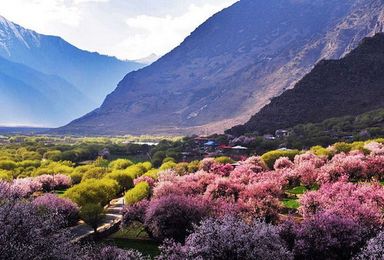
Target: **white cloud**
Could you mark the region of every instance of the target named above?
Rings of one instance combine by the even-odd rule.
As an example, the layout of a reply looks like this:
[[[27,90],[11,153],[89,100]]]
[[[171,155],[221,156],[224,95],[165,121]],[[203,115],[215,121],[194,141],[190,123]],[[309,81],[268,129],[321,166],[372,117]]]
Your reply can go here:
[[[46,34],[59,35],[73,44],[81,48],[115,56],[125,59],[137,59],[154,53],[162,55],[174,48],[200,24],[216,12],[237,1],[235,0],[0,0],[0,14],[11,20],[24,26]]]
[[[187,12],[179,16],[166,15],[165,17],[157,16],[140,15],[126,20],[127,24],[131,30],[136,32],[133,37],[129,37],[123,42],[117,45],[116,48],[121,49],[132,50],[134,49],[139,58],[148,55],[152,52],[162,55],[170,50],[170,46],[173,48],[180,44],[184,39],[187,36],[204,21],[208,19],[213,14],[218,10],[223,8],[227,5],[216,5],[206,4],[201,6],[197,6],[192,3],[188,8]]]

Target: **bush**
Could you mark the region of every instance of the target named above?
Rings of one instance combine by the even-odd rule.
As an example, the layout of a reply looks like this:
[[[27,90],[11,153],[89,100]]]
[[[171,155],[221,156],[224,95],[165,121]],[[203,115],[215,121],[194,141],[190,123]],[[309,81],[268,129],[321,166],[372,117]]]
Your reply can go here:
[[[33,178],[37,181],[41,183],[43,191],[47,192],[51,191],[55,189],[63,189],[67,188],[71,186],[71,178],[68,176],[60,174],[56,174],[58,175],[41,175],[37,177]]]
[[[100,203],[102,205],[108,205],[109,201],[116,197],[118,193],[119,189],[119,185],[115,180],[109,179],[95,180],[97,179],[90,179],[84,181],[77,185],[69,189],[64,193],[64,197],[69,198],[78,205],[81,206],[88,204],[96,204]]]
[[[168,162],[163,163],[160,167],[159,169],[161,170],[165,170],[173,168],[177,165],[176,163],[172,161],[168,161]]]
[[[297,150],[275,150],[266,153],[261,156],[261,158],[270,169],[273,169],[274,163],[275,165],[276,160],[282,157],[287,157],[291,160],[293,160],[295,156],[299,154],[301,152]]]
[[[96,250],[92,250],[91,254],[90,255],[89,254],[87,259],[98,260],[150,260],[150,258],[145,256],[140,252],[135,250],[125,250],[115,247],[111,246],[107,246]]]
[[[152,169],[152,163],[148,161],[144,162],[140,164],[146,169],[144,170],[148,171]]]
[[[10,171],[4,170],[0,170],[0,181],[12,181],[13,177],[12,172]]]
[[[347,153],[351,151],[352,149],[352,144],[347,143],[343,142],[339,142],[337,143],[336,143],[332,146],[335,150],[337,153],[341,153],[342,152]]]
[[[69,175],[69,176],[71,179],[73,184],[79,184],[81,181],[83,177],[83,174],[80,172],[78,172],[74,171],[74,172]]]
[[[105,217],[104,209],[100,204],[96,204],[92,203],[93,204],[87,204],[82,206],[80,210],[80,216],[83,221],[94,229],[95,234],[96,233],[98,227],[102,222]]]
[[[93,166],[93,167],[88,168],[88,170],[83,173],[83,175],[82,180],[93,179],[100,179],[104,177],[106,173],[106,169],[105,168]]]
[[[62,154],[61,151],[57,150],[53,150],[51,151],[47,151],[43,156],[43,158],[49,160],[54,161],[58,161],[62,160],[61,155]]]
[[[79,210],[76,204],[69,200],[68,199],[60,198],[53,194],[46,194],[44,195],[39,197],[34,200],[33,203],[36,206],[41,210],[48,211],[52,213],[57,213],[61,216],[62,216],[66,223],[65,224],[70,226],[76,224],[79,218]]]
[[[224,164],[231,164],[235,162],[229,157],[225,156],[222,156],[220,157],[215,158],[215,160],[217,163]]]
[[[198,224],[202,219],[208,215],[208,207],[206,202],[200,198],[174,195],[170,195],[157,199],[151,200],[145,215],[145,220],[144,224],[156,240],[161,241],[167,238],[171,238],[177,241],[183,241],[188,233],[193,228],[193,224]]]
[[[321,146],[315,146],[311,148],[310,151],[314,154],[318,156],[323,156],[329,158],[331,158],[333,156],[333,152],[328,149]]]
[[[182,162],[177,164],[173,167],[173,169],[178,175],[184,175],[188,173],[188,166],[189,164],[185,162]]]
[[[21,162],[19,162],[17,163],[18,167],[26,168],[31,167],[37,168],[41,166],[41,164],[39,160],[25,160]]]
[[[174,158],[170,157],[165,157],[167,158],[164,158],[162,162],[163,164],[168,162],[172,162],[176,163],[176,160]]]
[[[136,178],[141,176],[142,175],[146,172],[146,168],[142,165],[138,164],[131,166],[124,170],[124,172],[128,174],[132,179],[136,179]]]
[[[193,161],[188,164],[188,172],[191,173],[197,172],[199,169],[199,163],[201,163],[197,160]]]
[[[244,222],[240,219],[228,216],[222,219],[208,219],[202,222],[200,226],[196,227],[195,231],[187,237],[184,245],[170,241],[166,241],[161,247],[161,253],[160,260],[173,259],[242,259],[246,260],[261,259],[276,259],[280,260],[293,259],[292,254],[288,251],[279,235],[277,228],[271,225],[262,222],[256,221],[249,225]]]
[[[109,162],[109,167],[113,170],[123,170],[133,165],[133,162],[129,160],[125,159],[118,159],[116,160],[115,160],[110,163]]]
[[[346,216],[341,216],[333,214],[321,213],[309,219],[304,220],[299,227],[297,231],[295,244],[294,248],[294,252],[298,259],[350,259],[353,254],[356,253],[369,237],[370,232],[354,220]]]
[[[310,218],[315,215],[321,213],[335,214],[347,218],[352,218],[367,229],[372,229],[383,224],[384,194],[384,188],[380,185],[376,184],[372,185],[368,184],[357,184],[341,182],[339,182],[332,184],[328,184],[322,185],[318,191],[313,191],[305,193],[300,199],[300,213],[306,218]]]
[[[40,210],[28,200],[4,196],[2,187],[0,187],[0,231],[0,259],[81,259],[83,253],[79,247],[71,242],[72,238],[67,230],[62,230],[62,217],[49,211],[43,212]]]
[[[155,180],[159,177],[158,176],[159,170],[157,169],[153,169],[151,170],[150,170],[143,175],[144,176],[150,177],[151,178]]]
[[[148,183],[146,182],[140,182],[133,188],[125,193],[124,200],[125,204],[127,205],[131,205],[143,199],[148,198],[148,197],[150,193],[150,187]]]
[[[352,259],[356,260],[365,260],[370,259],[368,260],[384,259],[384,232],[382,231],[375,237],[368,241],[367,245],[365,246],[357,256]]]
[[[11,160],[1,160],[0,163],[0,169],[7,170],[12,170],[16,168],[17,166],[16,162],[15,162]]]
[[[123,171],[119,170],[121,171],[113,171],[113,172],[106,175],[105,178],[108,178],[117,181],[120,187],[120,192],[122,192],[132,188],[134,186],[132,178],[128,174]]]
[[[150,236],[156,240],[161,241],[167,238],[171,238],[180,241],[184,241],[185,237],[192,229],[194,224],[198,224],[202,219],[208,215],[209,211],[209,204],[200,198],[180,195],[170,195],[148,201],[143,201],[125,208],[123,225],[128,226],[135,221],[141,222]]]

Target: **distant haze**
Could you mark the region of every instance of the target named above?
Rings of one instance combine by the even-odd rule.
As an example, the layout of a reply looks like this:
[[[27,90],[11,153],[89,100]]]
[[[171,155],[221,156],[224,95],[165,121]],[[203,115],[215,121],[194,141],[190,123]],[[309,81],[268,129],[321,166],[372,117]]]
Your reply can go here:
[[[144,58],[154,53],[159,56],[166,53],[175,47],[199,25],[216,12],[236,2],[236,0],[1,0],[0,5],[0,14],[13,21],[41,33],[60,36],[66,40],[80,48],[105,54],[131,60]]]

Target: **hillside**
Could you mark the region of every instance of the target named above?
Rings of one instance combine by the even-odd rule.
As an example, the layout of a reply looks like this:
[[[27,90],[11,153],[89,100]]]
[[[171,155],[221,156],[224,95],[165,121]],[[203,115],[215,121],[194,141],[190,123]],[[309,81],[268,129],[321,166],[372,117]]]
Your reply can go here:
[[[182,44],[150,66],[136,72],[129,73],[106,99],[100,108],[56,131],[62,133],[105,134],[182,134],[219,132],[237,124],[244,123],[270,101],[272,97],[277,96],[292,86],[313,68],[314,64],[325,58],[340,58],[350,51],[365,37],[382,30],[384,21],[382,0],[313,1],[307,0],[297,1],[275,0],[242,0],[216,14],[196,29]]]
[[[277,129],[290,127],[302,123],[319,122],[327,118],[361,114],[361,113],[384,107],[384,34],[378,34],[373,37],[365,39],[362,44],[344,58],[339,60],[323,60],[291,90],[287,91],[280,96],[273,99],[270,104],[265,107],[248,121],[245,125],[235,127],[228,132],[236,135],[248,132],[268,133],[273,132]]]
[[[76,109],[69,109],[77,113],[69,113],[64,119],[60,118],[62,113],[57,114],[50,110],[49,107],[45,107],[44,113],[35,114],[31,111],[23,111],[35,118],[43,118],[42,121],[57,125],[63,124],[97,107],[123,76],[130,71],[143,67],[145,65],[136,62],[122,61],[115,58],[102,55],[81,50],[70,44],[59,37],[39,34],[31,30],[26,29],[0,16],[0,57],[8,60],[14,63],[22,64],[39,73],[47,75],[54,75],[51,89],[55,89],[57,84],[56,78],[60,78],[67,83],[61,85],[61,89],[70,85],[73,87],[61,92],[63,101],[72,98],[72,92],[77,93],[81,92],[86,97],[77,99],[68,104],[75,104]],[[15,73],[12,77],[16,80],[33,82],[33,78],[30,79],[24,78],[19,79]],[[13,81],[7,82],[3,79],[3,88],[5,88],[5,84],[12,87]],[[33,102],[26,97],[25,101],[31,107]],[[55,103],[57,99],[52,99],[48,102]],[[49,85],[49,78],[45,78],[46,83]],[[38,89],[46,93],[47,89]],[[6,91],[15,91],[15,89],[9,89]],[[20,120],[23,118],[15,118],[15,120]],[[17,103],[9,105],[17,106]],[[51,96],[56,96],[53,92]],[[58,120],[53,120],[56,116]]]

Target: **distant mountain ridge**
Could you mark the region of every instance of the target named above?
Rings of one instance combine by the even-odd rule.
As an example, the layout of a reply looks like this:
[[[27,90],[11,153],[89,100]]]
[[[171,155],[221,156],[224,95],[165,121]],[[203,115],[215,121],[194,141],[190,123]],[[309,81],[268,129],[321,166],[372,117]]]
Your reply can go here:
[[[54,75],[58,78],[61,78],[62,87],[72,86],[65,91],[61,92],[61,97],[63,102],[73,97],[75,93],[83,93],[76,99],[66,105],[74,105],[73,109],[69,107],[56,114],[48,106],[37,115],[32,113],[32,117],[54,125],[63,124],[84,113],[93,109],[99,105],[103,99],[126,73],[141,68],[144,64],[134,62],[117,60],[117,58],[81,50],[72,45],[59,37],[44,35],[35,32],[24,28],[0,16],[0,57],[9,61],[15,64],[21,64],[30,68],[30,69],[46,75]],[[8,88],[10,92],[13,86],[9,81]],[[15,113],[15,119],[20,121],[23,116],[18,117]],[[44,81],[49,85],[49,79],[47,76]],[[3,77],[3,89],[5,89],[6,83]],[[49,102],[57,103],[57,99],[53,99]],[[13,79],[17,79],[17,75],[13,73]],[[28,80],[23,77],[22,82]],[[56,85],[57,81],[51,84]],[[31,101],[25,99],[24,102]],[[33,111],[24,111],[28,113]]]
[[[42,125],[51,126],[52,122],[63,124],[74,117],[86,112],[88,107],[94,104],[90,99],[69,82],[55,75],[48,75],[32,69],[22,64],[15,63],[0,57],[0,106],[1,124],[7,124]]]
[[[249,120],[246,124],[234,127],[228,133],[239,135],[249,132],[257,132],[261,134],[272,133],[278,129],[292,127],[298,124],[311,123],[316,123],[332,117],[351,116],[355,116],[366,112],[384,107],[384,34],[380,33],[371,38],[366,38],[357,48],[340,60],[323,60],[292,89],[287,91],[280,96],[273,99],[270,104],[266,106]]]
[[[56,131],[60,133],[104,134],[185,134],[200,133],[205,134],[222,131],[234,125],[244,123],[264,106],[274,97],[293,87],[295,83],[311,70],[316,63],[325,58],[338,59],[357,46],[364,37],[383,31],[384,26],[384,5],[382,0],[258,0],[242,0],[216,14],[200,26],[179,46],[153,64],[141,70],[130,73],[119,83],[117,88],[107,97],[101,107],[83,117]]]

